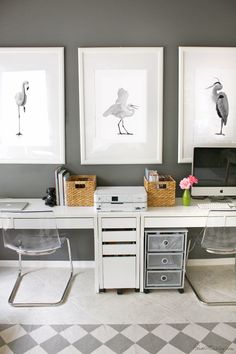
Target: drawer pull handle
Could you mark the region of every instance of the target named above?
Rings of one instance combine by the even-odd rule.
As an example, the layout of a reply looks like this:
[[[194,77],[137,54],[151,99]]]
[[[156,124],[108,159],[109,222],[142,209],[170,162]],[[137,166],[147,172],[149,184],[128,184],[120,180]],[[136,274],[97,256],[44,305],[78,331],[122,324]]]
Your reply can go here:
[[[168,263],[168,259],[166,258],[164,258],[161,260],[162,264],[167,264]]]
[[[167,282],[167,276],[166,275],[162,275],[161,277],[161,281],[165,282],[166,280]]]
[[[169,242],[168,240],[164,240],[163,243],[164,246],[168,246]]]

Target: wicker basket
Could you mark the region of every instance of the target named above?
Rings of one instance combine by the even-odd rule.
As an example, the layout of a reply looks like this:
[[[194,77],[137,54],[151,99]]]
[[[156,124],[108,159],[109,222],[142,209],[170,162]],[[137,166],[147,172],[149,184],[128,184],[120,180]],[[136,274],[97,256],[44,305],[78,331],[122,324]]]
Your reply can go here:
[[[66,205],[69,206],[93,206],[94,204],[94,192],[96,188],[96,176],[92,175],[77,175],[75,176],[70,176],[66,182]]]
[[[148,206],[152,207],[165,206],[173,206],[175,203],[176,181],[170,176],[168,175],[164,177],[167,179],[157,182],[148,182],[144,176],[144,186],[146,190],[148,198]]]

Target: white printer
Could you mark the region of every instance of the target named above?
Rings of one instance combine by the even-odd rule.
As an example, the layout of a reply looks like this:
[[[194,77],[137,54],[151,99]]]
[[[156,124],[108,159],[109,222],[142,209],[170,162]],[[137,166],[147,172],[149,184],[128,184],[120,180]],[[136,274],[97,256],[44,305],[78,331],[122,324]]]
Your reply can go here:
[[[147,206],[147,194],[145,188],[142,186],[124,186],[120,187],[97,187],[94,194],[94,205],[97,211],[102,211],[106,212],[115,211],[141,211],[146,210]]]

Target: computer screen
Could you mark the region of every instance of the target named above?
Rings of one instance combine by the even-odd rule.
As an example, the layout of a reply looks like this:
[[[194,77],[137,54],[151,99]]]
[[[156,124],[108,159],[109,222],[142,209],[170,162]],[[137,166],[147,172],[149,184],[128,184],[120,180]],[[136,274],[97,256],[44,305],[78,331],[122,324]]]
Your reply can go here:
[[[199,182],[192,187],[191,194],[194,196],[224,196],[236,196],[236,147],[194,147],[193,155],[192,174],[198,178]]]

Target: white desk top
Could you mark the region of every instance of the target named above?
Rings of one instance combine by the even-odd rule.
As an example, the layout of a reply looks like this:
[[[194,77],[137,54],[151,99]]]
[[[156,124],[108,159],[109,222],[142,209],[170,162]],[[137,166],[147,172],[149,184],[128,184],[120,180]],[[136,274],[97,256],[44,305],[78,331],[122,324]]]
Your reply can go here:
[[[24,201],[29,203],[22,213],[26,212],[35,211],[39,211],[52,210],[55,214],[56,217],[67,218],[81,217],[84,218],[91,217],[95,217],[96,215],[96,210],[92,207],[77,207],[59,206],[51,207],[47,206],[43,200],[38,198],[20,198],[18,199],[8,198],[6,199],[0,199],[0,203],[2,200],[3,202],[10,201],[8,202],[15,201]]]
[[[11,198],[0,199],[0,201],[25,201],[29,203],[29,204],[24,211],[34,211],[53,210],[56,217],[61,218],[93,218],[97,216],[102,215],[106,217],[116,217],[121,216],[125,217],[136,216],[140,215],[144,217],[184,217],[205,217],[209,214],[207,209],[200,209],[198,206],[199,203],[207,203],[210,201],[206,199],[202,201],[200,200],[192,200],[191,206],[182,206],[182,202],[181,198],[177,198],[175,206],[167,207],[149,207],[146,211],[136,212],[97,212],[94,207],[80,207],[58,206],[52,207],[46,206],[44,200],[37,198],[21,198],[17,199]]]
[[[174,206],[168,207],[149,207],[146,211],[142,212],[143,216],[149,216],[172,217],[174,216],[179,217],[199,217],[203,216],[203,217],[208,215],[208,210],[206,209],[200,209],[198,206],[199,203],[206,203],[210,202],[205,199],[204,201],[198,200],[193,200],[192,198],[191,205],[189,206],[183,206],[182,203],[182,199],[180,198],[176,198],[176,203]]]

